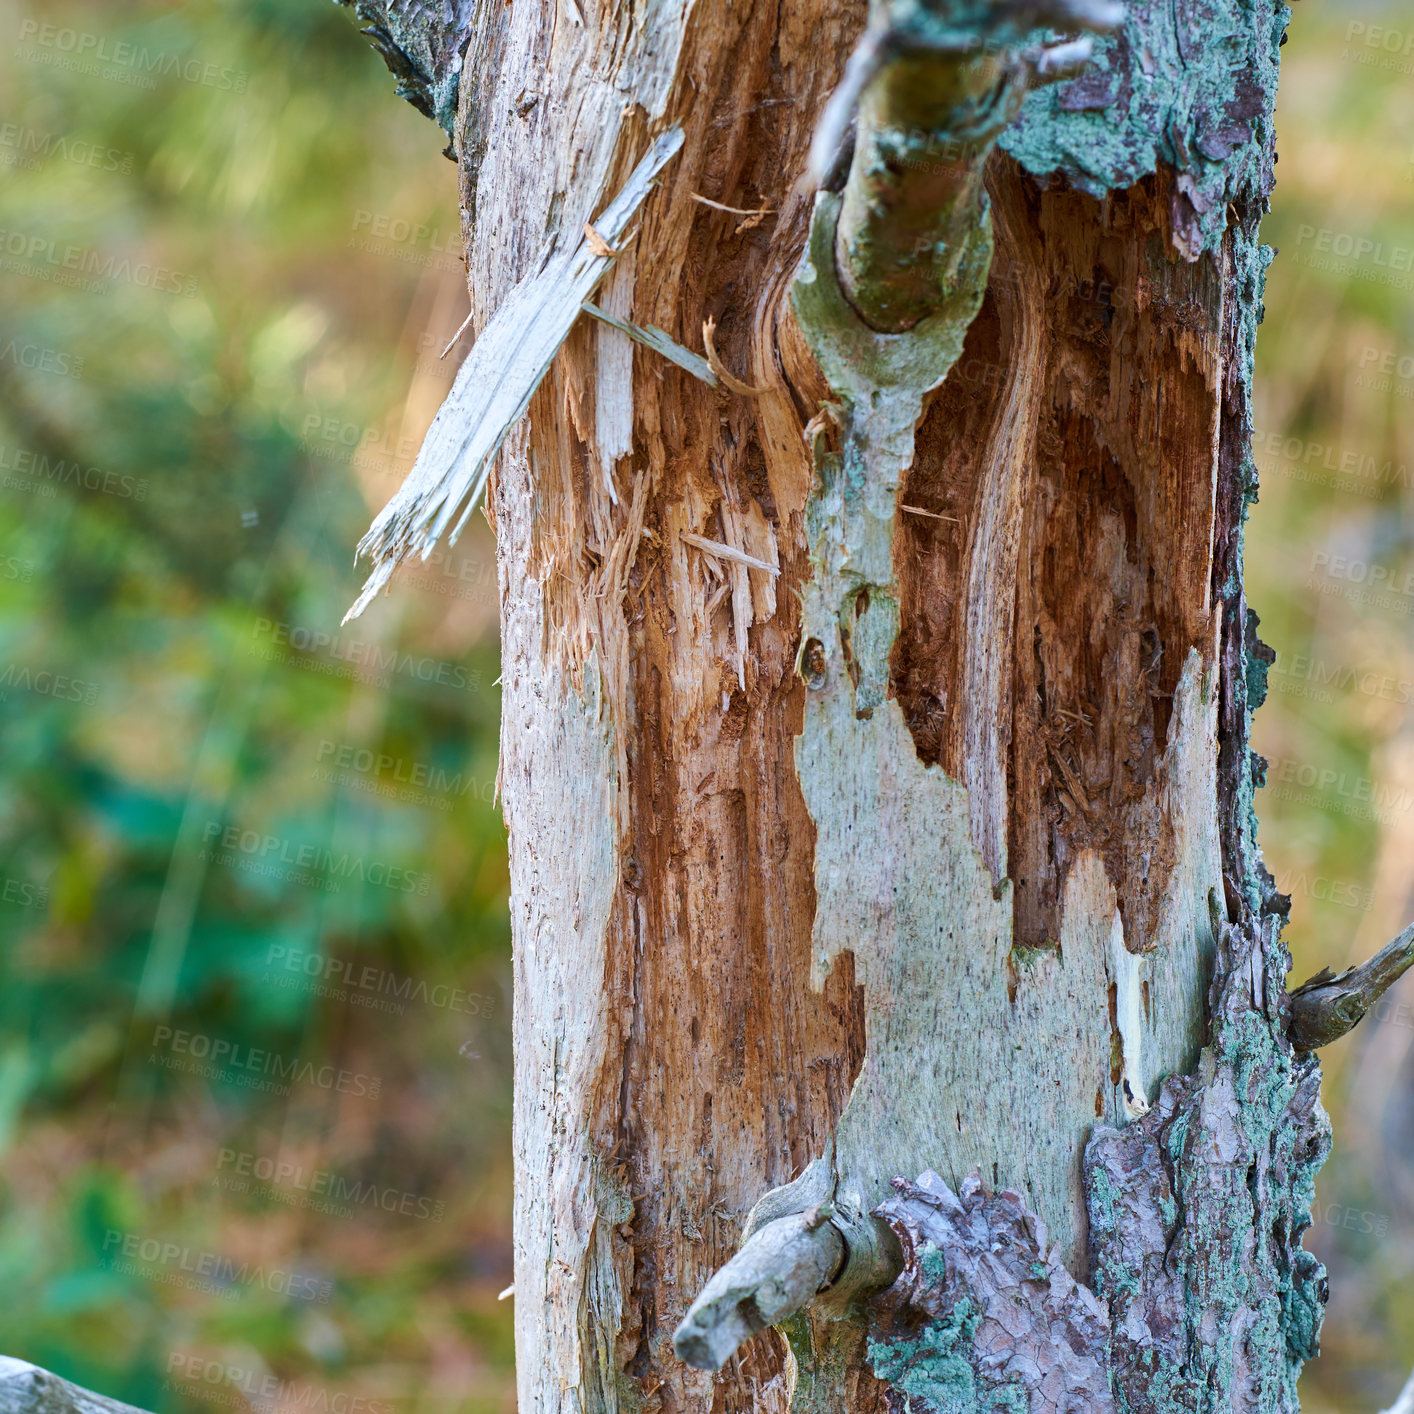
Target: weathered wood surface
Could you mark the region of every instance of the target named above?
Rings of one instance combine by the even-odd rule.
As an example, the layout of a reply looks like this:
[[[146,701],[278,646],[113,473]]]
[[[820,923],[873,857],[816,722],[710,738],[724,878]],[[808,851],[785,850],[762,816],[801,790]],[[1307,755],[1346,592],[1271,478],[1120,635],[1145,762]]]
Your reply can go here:
[[[1208,0],[1182,8],[1139,0],[1092,70],[1028,95],[986,173],[996,212],[996,257],[984,290],[953,283],[946,332],[906,308],[899,342],[868,349],[863,322],[808,313],[830,262],[813,256],[789,299],[817,206],[805,154],[864,16],[811,1],[783,9],[652,0],[646,9],[549,0],[477,9],[454,125],[478,326],[546,259],[562,259],[656,137],[678,125],[685,136],[600,295],[610,315],[696,352],[696,331],[714,321],[716,389],[602,323],[576,322],[504,449],[488,501],[500,548],[504,647],[503,791],[511,840],[516,967],[517,1347],[523,1411],[763,1410],[882,1411],[892,1356],[874,1359],[856,1268],[892,1179],[933,1169],[957,1193],[974,1167],[1046,1223],[1069,1281],[1095,1279],[1112,1321],[1111,1364],[1133,1410],[1186,1411],[1196,1388],[1285,1410],[1320,1317],[1320,1270],[1297,1254],[1322,1133],[1312,1074],[1288,1048],[1277,896],[1255,846],[1248,726],[1267,662],[1242,595],[1241,526],[1253,491],[1248,378],[1265,258],[1255,238],[1272,171],[1271,115],[1283,8]],[[747,1207],[816,1159],[826,1162],[846,1256],[844,1277],[788,1326],[794,1359],[765,1336],[716,1378],[678,1363],[668,1338],[689,1302],[733,1253]],[[1159,1374],[1131,1369],[1130,1317],[1169,1321]],[[1171,1244],[1191,1255],[1188,1305],[1151,1270]],[[1099,1120],[1089,1178],[1116,1164],[1111,1207],[1087,1198],[1085,1139]],[[980,256],[981,225],[941,263],[950,282]],[[931,172],[971,211],[979,174]],[[1176,1229],[1160,1181],[1190,1187],[1189,1217]],[[1267,1188],[1242,1187],[1240,1133]],[[1184,1149],[1186,1133],[1210,1134],[1219,1160]],[[877,1246],[864,1264],[877,1280],[894,1255]]]
[[[734,1251],[749,1207],[824,1150],[862,1051],[862,1013],[845,969],[820,996],[810,991],[811,831],[791,762],[802,690],[793,674],[799,599],[766,574],[703,552],[684,532],[781,566],[783,581],[798,586],[805,567],[802,521],[811,468],[802,428],[818,405],[810,362],[775,340],[776,318],[805,237],[812,192],[782,186],[781,173],[801,171],[815,122],[854,34],[838,15],[813,4],[775,12],[724,4],[584,8],[487,6],[478,19],[475,103],[464,87],[460,138],[474,307],[482,325],[553,240],[574,240],[659,129],[678,123],[686,141],[644,207],[638,233],[602,289],[606,310],[700,353],[703,321],[713,318],[721,363],[763,395],[729,396],[644,349],[633,350],[631,385],[605,383],[603,341],[625,335],[581,319],[503,453],[489,499],[500,541],[503,605],[502,789],[511,841],[516,967],[516,1300],[519,1406],[524,1412],[764,1408],[783,1388],[779,1339],[757,1341],[720,1381],[676,1360],[669,1339],[688,1302]],[[628,404],[633,451],[612,460],[613,497],[604,484],[601,407]],[[777,214],[754,220],[705,205],[694,197]]]
[[[0,1414],[146,1414],[132,1406],[83,1388],[30,1363],[11,1357],[0,1356]]]
[[[483,493],[494,458],[510,428],[521,418],[588,299],[611,269],[615,251],[659,173],[682,147],[682,130],[674,128],[658,137],[586,235],[562,254],[548,245],[544,261],[509,293],[459,369],[453,387],[425,437],[409,475],[359,543],[359,553],[372,555],[375,569],[343,622],[358,616],[386,585],[400,564],[412,554],[428,555],[443,538],[454,541]]]

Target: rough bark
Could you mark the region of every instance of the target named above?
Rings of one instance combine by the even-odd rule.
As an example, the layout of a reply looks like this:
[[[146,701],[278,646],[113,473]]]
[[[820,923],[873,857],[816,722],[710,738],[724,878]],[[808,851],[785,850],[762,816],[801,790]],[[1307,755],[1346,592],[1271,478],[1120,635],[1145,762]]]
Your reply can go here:
[[[1255,487],[1247,404],[1266,253],[1256,239],[1275,163],[1271,117],[1285,8],[1268,0],[1139,1],[1085,73],[1022,95],[1013,80],[1031,38],[987,9],[950,11],[943,69],[966,74],[911,137],[881,68],[860,91],[859,135],[817,196],[806,153],[866,15],[809,1],[778,9],[717,0],[499,5],[476,6],[455,120],[474,314],[483,327],[520,282],[588,247],[613,267],[596,301],[613,318],[707,355],[712,382],[600,319],[575,322],[503,452],[488,500],[500,550],[504,673],[502,784],[511,848],[516,961],[516,1316],[522,1411],[994,1409],[1293,1410],[1296,1371],[1314,1349],[1325,1288],[1300,1240],[1327,1140],[1315,1062],[1288,1042],[1281,899],[1260,863],[1251,806],[1262,768],[1247,742],[1269,659],[1242,596],[1241,530]],[[827,1286],[775,1335],[756,1338],[715,1378],[675,1359],[670,1336],[765,1192],[772,1228],[714,1288],[731,1320],[755,1330],[749,1269],[767,1247],[789,1265],[791,1298]],[[430,3],[384,6],[384,27],[428,94],[451,91],[434,43],[462,14]],[[684,133],[632,230],[604,254],[591,227],[656,138]],[[878,4],[869,33],[885,35],[934,13]],[[977,1258],[994,1238],[1016,1257],[1006,1282]],[[426,529],[397,510],[385,548]],[[951,44],[961,32],[991,46],[981,62]]]

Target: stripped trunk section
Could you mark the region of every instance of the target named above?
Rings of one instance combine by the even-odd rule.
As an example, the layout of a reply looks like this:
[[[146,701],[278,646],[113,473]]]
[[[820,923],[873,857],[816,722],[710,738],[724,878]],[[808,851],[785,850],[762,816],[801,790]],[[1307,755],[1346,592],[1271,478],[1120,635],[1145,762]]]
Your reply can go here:
[[[1322,1279],[1299,1245],[1324,1137],[1315,1066],[1287,1044],[1281,909],[1255,848],[1248,725],[1265,669],[1241,589],[1241,525],[1254,490],[1247,391],[1265,257],[1255,239],[1272,172],[1271,111],[1284,8],[1267,0],[1140,1],[1083,74],[992,13],[879,4],[845,92],[860,102],[855,150],[825,153],[839,192],[816,193],[805,158],[864,15],[665,0],[639,10],[551,1],[475,7],[456,120],[474,309],[483,327],[516,284],[583,246],[614,265],[595,301],[608,318],[575,322],[500,458],[488,505],[500,543],[505,699],[501,772],[511,844],[516,958],[517,1340],[523,1410],[821,1410],[1065,1408],[1062,1372],[1076,1361],[1134,1410],[1294,1406],[1294,1373],[1315,1345]],[[715,1377],[674,1358],[671,1332],[713,1269],[789,1220],[791,1272],[826,1288],[775,1335],[762,1335]],[[1000,1355],[971,1260],[1005,1237],[1029,1311]],[[632,226],[607,247],[592,224],[656,140],[684,134]],[[1035,15],[1071,29],[1114,21],[1097,0]],[[767,1308],[745,1288],[718,1309],[753,1331]],[[912,130],[899,116],[925,90],[938,110]],[[1030,73],[1062,80],[1026,93]]]

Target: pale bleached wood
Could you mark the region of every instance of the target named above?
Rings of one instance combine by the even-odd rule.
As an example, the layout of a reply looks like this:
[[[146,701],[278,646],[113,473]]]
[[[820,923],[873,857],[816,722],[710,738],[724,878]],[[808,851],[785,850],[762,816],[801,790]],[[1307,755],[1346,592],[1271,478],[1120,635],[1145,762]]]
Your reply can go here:
[[[81,1387],[30,1363],[11,1357],[0,1356],[0,1414],[146,1414],[135,1407]]]
[[[751,373],[770,392],[745,410],[651,352],[633,358],[634,452],[618,468],[619,507],[582,476],[584,447],[595,457],[599,328],[586,319],[575,328],[504,453],[488,504],[500,539],[506,698],[501,754],[511,849],[516,968],[516,1321],[518,1408],[530,1414],[713,1407],[715,1381],[674,1358],[669,1337],[688,1300],[734,1247],[750,1203],[819,1152],[850,1081],[857,1016],[846,988],[818,1000],[808,992],[809,832],[789,768],[789,718],[768,705],[790,691],[793,642],[766,574],[741,570],[746,596],[736,615],[706,612],[715,588],[702,554],[680,541],[681,530],[722,540],[723,483],[739,496],[740,461],[759,415],[783,429],[771,466],[806,466],[793,488],[784,476],[769,525],[740,497],[738,548],[798,579],[798,519],[809,476],[796,405],[778,370]],[[545,231],[577,232],[664,122],[680,123],[688,139],[644,208],[635,241],[632,323],[689,344],[707,313],[723,318],[724,265],[733,260],[736,307],[718,342],[731,367],[747,368],[749,333],[780,298],[799,249],[805,198],[786,200],[746,263],[714,232],[739,220],[692,201],[692,190],[732,197],[740,181],[776,181],[802,152],[850,27],[808,5],[778,17],[718,3],[696,6],[691,64],[678,68],[688,7],[586,7],[582,30],[532,4],[481,11],[475,111],[464,101],[471,297],[481,325],[538,259]],[[735,1373],[766,1409],[783,1407],[780,1348],[762,1341]],[[717,113],[758,103],[768,82],[779,85],[761,151],[717,127]]]
[[[679,344],[663,331],[655,327],[641,328],[589,302],[582,307],[586,313],[673,362],[683,369],[710,386],[717,386],[718,380],[705,360]]]
[[[400,563],[415,552],[426,558],[445,534],[453,540],[482,495],[495,456],[511,427],[521,418],[589,296],[608,273],[615,256],[606,248],[623,237],[661,169],[682,149],[683,133],[675,127],[657,138],[620,191],[595,220],[596,241],[586,238],[561,255],[548,246],[542,266],[515,286],[476,341],[423,442],[408,477],[359,543],[359,553],[373,556],[374,570],[342,622],[357,617],[387,584]],[[622,452],[624,414],[610,414],[615,457]],[[617,361],[607,367],[620,374]]]

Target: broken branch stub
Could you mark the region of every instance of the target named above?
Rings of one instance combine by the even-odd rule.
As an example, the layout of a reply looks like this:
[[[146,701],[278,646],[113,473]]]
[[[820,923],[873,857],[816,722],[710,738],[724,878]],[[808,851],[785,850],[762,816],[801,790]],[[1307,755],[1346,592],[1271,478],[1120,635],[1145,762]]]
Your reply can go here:
[[[893,0],[863,37],[827,110],[811,160],[822,181],[852,117],[856,119],[856,139],[838,222],[835,253],[841,286],[859,315],[876,330],[897,333],[914,326],[967,276],[959,265],[987,206],[982,179],[988,154],[1019,111],[1028,88],[1075,71],[1091,57],[1089,36],[1044,49],[1025,43],[1029,32],[1042,23],[1104,32],[1120,24],[1126,11],[1114,0],[1036,0],[1016,6],[985,6],[972,15],[944,14],[907,0]]]
[[[699,1369],[718,1369],[738,1346],[769,1325],[777,1325],[816,1301],[835,1314],[845,1311],[863,1294],[885,1287],[898,1275],[901,1260],[895,1240],[883,1220],[855,1208],[838,1191],[833,1155],[812,1161],[795,1180],[765,1193],[747,1217],[740,1251],[712,1277],[687,1312],[674,1335],[673,1348],[679,1359]]]
[[[1414,925],[1413,923],[1371,959],[1338,975],[1325,968],[1290,994],[1291,1017],[1287,1033],[1292,1044],[1298,1051],[1312,1051],[1329,1044],[1351,1031],[1377,1002],[1387,989],[1414,964]]]
[[[791,1214],[762,1225],[745,1242],[739,1251],[713,1276],[684,1317],[673,1337],[673,1350],[688,1366],[716,1371],[744,1341],[799,1311],[835,1278],[845,1262],[845,1241],[822,1208],[808,1212]]]
[[[358,616],[391,578],[398,565],[417,551],[425,559],[456,517],[450,537],[454,541],[482,495],[495,457],[511,427],[521,418],[587,300],[612,266],[614,255],[598,253],[587,237],[570,251],[546,257],[539,268],[516,285],[476,341],[429,430],[408,477],[359,542],[358,552],[373,557],[374,569],[343,623]],[[682,147],[683,131],[676,126],[658,137],[611,204],[593,223],[598,236],[611,247],[617,243],[652,188],[654,178]]]

